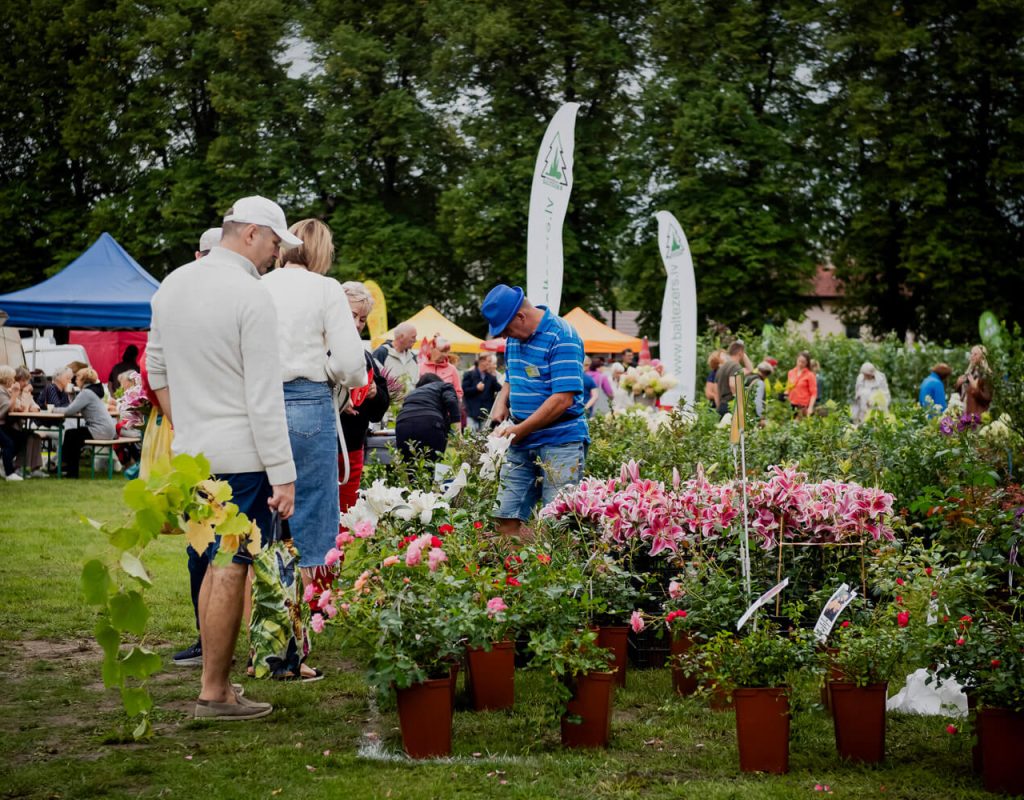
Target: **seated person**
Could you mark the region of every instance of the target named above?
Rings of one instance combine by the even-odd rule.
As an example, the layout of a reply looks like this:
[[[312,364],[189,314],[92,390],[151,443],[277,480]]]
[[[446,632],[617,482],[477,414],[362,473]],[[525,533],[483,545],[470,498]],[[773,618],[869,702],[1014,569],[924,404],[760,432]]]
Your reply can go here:
[[[18,481],[22,480],[16,465],[16,458],[26,438],[25,432],[14,427],[14,421],[8,419],[8,413],[13,410],[13,395],[17,392],[15,380],[15,368],[5,365],[0,365],[0,455],[7,481]]]
[[[89,367],[84,367],[75,376],[76,383],[80,390],[74,401],[63,410],[66,415],[81,413],[87,424],[83,427],[71,428],[65,432],[63,443],[64,469],[68,477],[75,478],[79,477],[79,463],[84,443],[87,439],[117,439],[115,426],[105,403],[94,387],[98,385],[101,394],[103,389],[96,371]]]
[[[51,406],[55,408],[63,408],[69,405],[71,401],[68,393],[68,389],[74,376],[73,371],[68,367],[64,367],[56,372],[53,376],[51,383],[47,384],[43,394],[43,407],[49,410]]]
[[[32,375],[26,367],[22,366],[15,369],[15,382],[11,410],[17,412],[37,412],[41,409],[36,402],[33,394]],[[25,463],[31,471],[31,477],[48,477],[47,473],[42,469],[43,463],[40,439],[26,430],[24,449]],[[13,425],[17,429],[24,429],[20,420]]]

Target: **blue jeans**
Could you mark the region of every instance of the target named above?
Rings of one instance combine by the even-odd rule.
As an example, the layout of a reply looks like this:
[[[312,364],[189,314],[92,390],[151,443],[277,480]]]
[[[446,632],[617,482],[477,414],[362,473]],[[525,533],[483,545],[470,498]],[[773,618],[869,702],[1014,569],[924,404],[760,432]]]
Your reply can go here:
[[[524,446],[510,446],[501,468],[497,503],[493,516],[503,519],[528,520],[538,502],[549,503],[563,486],[577,482],[581,479],[584,467],[586,442],[580,441],[556,445]]]
[[[297,475],[295,485],[295,511],[289,522],[292,537],[299,554],[299,566],[304,567],[323,567],[327,552],[335,546],[339,524],[338,465],[338,438],[330,389],[327,383],[297,379],[284,384],[285,408],[291,447]]]
[[[272,488],[265,472],[215,474],[214,479],[227,481],[232,489],[232,502],[238,506],[240,512],[257,523],[261,532],[261,544],[266,547],[272,521],[272,512],[266,502],[272,497]],[[187,549],[191,596],[194,609],[197,632],[199,628],[198,602],[200,590],[208,568],[219,548],[220,537],[218,536],[201,555],[189,545]],[[231,562],[248,566],[253,560],[243,544],[233,557]]]

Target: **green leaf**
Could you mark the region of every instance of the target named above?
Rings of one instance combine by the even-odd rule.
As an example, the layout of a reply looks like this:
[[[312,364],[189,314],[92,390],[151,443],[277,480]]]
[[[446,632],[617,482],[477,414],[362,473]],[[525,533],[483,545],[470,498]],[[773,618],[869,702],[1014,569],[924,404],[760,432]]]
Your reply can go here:
[[[125,711],[130,716],[134,716],[145,713],[151,710],[153,706],[153,702],[148,690],[144,688],[125,687],[121,689],[121,696]]]
[[[138,580],[147,586],[151,586],[152,582],[143,564],[139,558],[128,551],[124,551],[121,555],[120,564],[123,570],[130,576]]]
[[[141,646],[135,646],[125,658],[121,660],[122,673],[126,677],[142,679],[159,671],[163,665],[160,655]]]
[[[145,508],[136,512],[135,517],[136,525],[145,536],[147,540],[151,540],[157,536],[162,528],[165,521],[165,514],[153,508]]]
[[[118,655],[121,638],[119,632],[111,626],[107,619],[103,618],[96,625],[94,629],[94,635],[98,643],[103,650],[106,657],[116,659]]]
[[[124,501],[128,507],[136,510],[140,510],[148,507],[150,503],[150,498],[146,483],[141,479],[135,479],[128,482],[125,487],[123,494]]]
[[[153,734],[151,723],[147,713],[133,732],[133,737],[137,740],[145,738],[150,738]]]
[[[150,614],[141,594],[135,591],[119,592],[110,599],[111,623],[116,629],[129,632],[140,636],[144,634],[145,626]]]
[[[96,558],[87,562],[83,567],[81,583],[86,602],[91,605],[106,605],[113,585],[107,566]]]
[[[105,687],[110,688],[119,687],[123,685],[124,680],[121,669],[121,662],[115,658],[104,658],[101,671],[102,677]]]
[[[102,530],[103,524],[98,521],[85,516],[86,515],[79,514],[79,518],[82,522],[87,524],[91,526],[97,530]]]
[[[138,543],[139,537],[139,531],[133,527],[120,527],[108,533],[108,538],[112,546],[117,549],[122,551],[127,550],[133,547]]]

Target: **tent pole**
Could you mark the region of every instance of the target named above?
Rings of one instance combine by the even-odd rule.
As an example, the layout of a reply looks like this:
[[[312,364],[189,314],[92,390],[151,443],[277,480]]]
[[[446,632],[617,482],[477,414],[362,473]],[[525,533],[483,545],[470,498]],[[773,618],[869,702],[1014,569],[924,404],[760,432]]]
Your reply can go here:
[[[37,343],[37,337],[38,329],[33,326],[33,347],[32,366],[33,372],[36,368],[36,363],[38,346]]]

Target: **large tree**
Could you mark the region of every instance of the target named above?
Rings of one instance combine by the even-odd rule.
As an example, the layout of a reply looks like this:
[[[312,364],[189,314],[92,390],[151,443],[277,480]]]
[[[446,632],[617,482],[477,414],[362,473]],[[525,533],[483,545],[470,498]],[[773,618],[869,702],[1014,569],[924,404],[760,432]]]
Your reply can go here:
[[[733,325],[778,322],[800,314],[816,262],[815,156],[806,125],[815,112],[806,67],[813,54],[807,10],[811,0],[793,0],[782,5],[765,0],[659,0],[651,21],[653,58],[643,97],[646,163],[651,187],[639,203],[632,250],[623,266],[625,302],[643,311],[644,330],[656,334],[665,278],[655,241],[654,210],[663,209],[673,212],[687,233],[695,264],[699,314]]]
[[[579,303],[590,305],[610,296],[615,277],[616,246],[628,222],[629,188],[635,176],[626,145],[628,132],[635,121],[631,91],[635,86],[643,52],[645,3],[634,0],[557,0],[528,0],[513,5],[488,0],[450,1],[434,4],[434,26],[441,44],[436,60],[438,81],[448,85],[447,101],[471,150],[455,182],[442,198],[441,224],[450,237],[457,259],[468,266],[465,313],[472,318],[484,292],[495,282],[523,283],[525,276],[527,220],[534,160],[548,121],[563,101],[581,103],[577,119],[573,191],[564,227],[565,275],[561,307],[564,311]]]
[[[891,3],[832,0],[821,19],[827,47],[819,80],[830,88],[829,115],[821,135],[835,145],[833,173],[842,215],[836,246],[837,275],[845,282],[849,315],[879,332],[896,331],[960,340],[976,337],[978,313],[985,307],[1016,321],[1024,321],[1024,312],[1014,298],[1024,292],[1024,52],[1024,1]]]

